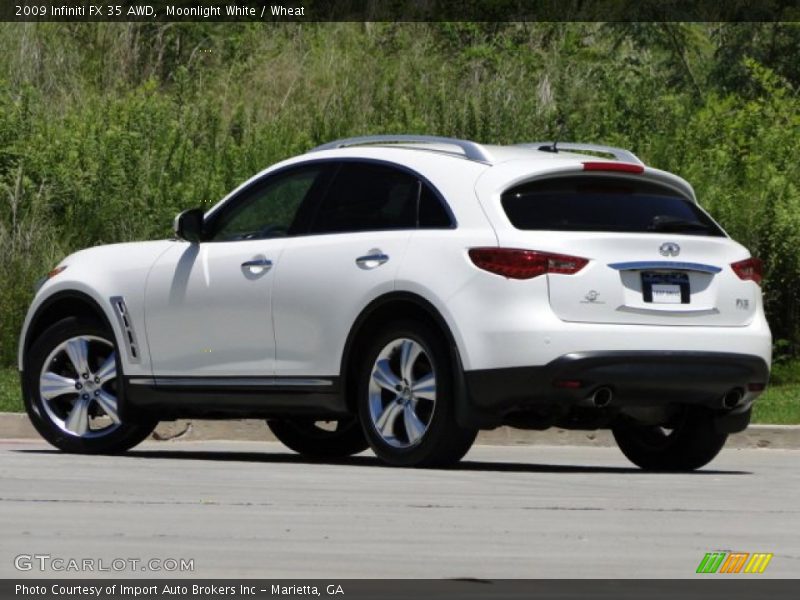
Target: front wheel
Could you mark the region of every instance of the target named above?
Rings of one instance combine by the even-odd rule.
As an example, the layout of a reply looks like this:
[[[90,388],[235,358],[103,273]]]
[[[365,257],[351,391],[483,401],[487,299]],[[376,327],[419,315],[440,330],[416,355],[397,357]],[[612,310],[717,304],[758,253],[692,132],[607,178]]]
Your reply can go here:
[[[26,396],[24,400],[26,410],[35,428],[52,445],[66,452],[83,453],[115,453],[124,451],[143,441],[155,427],[155,421],[129,422],[120,418],[119,401],[124,391],[121,367],[113,337],[106,327],[91,318],[68,317],[58,322],[46,330],[32,345],[26,361]]]
[[[611,429],[621,451],[631,462],[645,470],[658,471],[691,471],[704,466],[716,457],[723,447],[727,439],[727,434],[717,432],[714,425],[713,414],[708,410],[701,407],[684,407],[669,428],[622,423]]]
[[[367,440],[377,456],[391,465],[425,467],[453,465],[467,453],[477,434],[477,430],[460,427],[455,420],[454,376],[448,349],[442,335],[425,325],[410,320],[389,325],[377,334],[366,353],[360,370],[358,398],[359,415]]]
[[[267,421],[268,426],[277,439],[289,448],[302,455],[314,458],[340,458],[357,454],[367,449],[368,445],[358,420],[354,418],[331,421],[319,421],[309,418],[293,418],[291,419],[271,419]]]

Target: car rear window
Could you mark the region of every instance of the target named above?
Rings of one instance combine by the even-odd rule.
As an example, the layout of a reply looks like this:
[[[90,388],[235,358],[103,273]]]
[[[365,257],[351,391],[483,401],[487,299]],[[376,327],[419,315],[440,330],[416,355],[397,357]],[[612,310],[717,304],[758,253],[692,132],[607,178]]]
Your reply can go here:
[[[502,206],[514,227],[523,230],[590,231],[654,233],[668,232],[708,236],[725,236],[717,224],[693,203],[669,188],[655,184],[608,177],[581,177],[542,180],[528,183],[510,189],[502,195]]]

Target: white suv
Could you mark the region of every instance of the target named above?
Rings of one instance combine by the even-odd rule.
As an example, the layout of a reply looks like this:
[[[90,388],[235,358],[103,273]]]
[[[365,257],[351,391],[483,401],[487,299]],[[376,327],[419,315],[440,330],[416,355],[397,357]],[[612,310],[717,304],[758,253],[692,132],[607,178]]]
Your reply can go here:
[[[126,450],[144,439],[158,421],[180,418],[265,418],[275,435],[292,449],[311,456],[340,457],[370,448],[387,463],[405,466],[449,465],[469,450],[478,430],[505,425],[524,428],[611,428],[625,456],[645,469],[684,470],[703,466],[719,452],[727,436],[748,426],[753,402],[767,385],[772,340],[762,307],[760,265],[697,205],[692,186],[675,175],[648,167],[628,151],[603,146],[545,143],[499,146],[429,136],[380,136],[336,141],[275,165],[247,181],[207,212],[188,210],[175,218],[176,239],[95,247],[69,256],[50,273],[36,294],[22,330],[19,358],[26,407],[34,425],[49,442],[65,451],[101,453]]]

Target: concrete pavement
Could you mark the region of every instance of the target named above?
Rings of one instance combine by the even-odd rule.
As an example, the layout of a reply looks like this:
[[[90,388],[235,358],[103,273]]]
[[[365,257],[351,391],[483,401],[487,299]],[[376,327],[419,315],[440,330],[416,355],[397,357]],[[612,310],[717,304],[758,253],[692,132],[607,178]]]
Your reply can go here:
[[[155,441],[195,441],[218,440],[253,441],[276,441],[263,420],[238,419],[234,420],[182,420],[160,423],[152,436]],[[492,445],[556,445],[616,447],[613,437],[609,430],[586,431],[566,430],[554,428],[543,431],[523,430],[506,427],[500,427],[494,430],[479,432],[477,444]],[[777,448],[800,449],[800,425],[751,425],[746,431],[730,436],[726,445],[730,448]],[[25,413],[0,413],[0,439],[40,439],[40,435],[36,432]]]
[[[384,467],[368,453],[334,464],[309,463],[274,443],[224,442],[148,442],[126,456],[97,457],[60,454],[39,441],[0,441],[0,577],[88,575],[58,572],[18,572],[14,567],[15,556],[41,554],[64,558],[193,559],[193,577],[400,577],[404,578],[643,577],[672,578],[695,577],[695,569],[706,552],[718,550],[775,553],[763,577],[797,577],[800,573],[800,450],[726,449],[707,469],[691,474],[646,474],[632,467],[616,449],[589,447],[476,446],[457,470],[405,470]],[[126,571],[119,574],[129,578],[143,573]]]

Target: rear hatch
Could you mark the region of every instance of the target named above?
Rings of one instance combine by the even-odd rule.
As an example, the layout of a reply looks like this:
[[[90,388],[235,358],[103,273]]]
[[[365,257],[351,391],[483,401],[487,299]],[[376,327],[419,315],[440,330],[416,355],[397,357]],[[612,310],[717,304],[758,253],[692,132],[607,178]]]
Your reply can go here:
[[[562,320],[575,322],[662,325],[743,326],[751,323],[756,311],[758,285],[754,281],[741,279],[730,265],[747,257],[747,250],[729,238],[694,202],[668,186],[630,176],[623,177],[592,174],[538,180],[514,187],[501,196],[502,207],[515,229],[500,233],[500,245],[578,256],[590,261],[575,274],[548,273],[550,304],[553,311]]]

